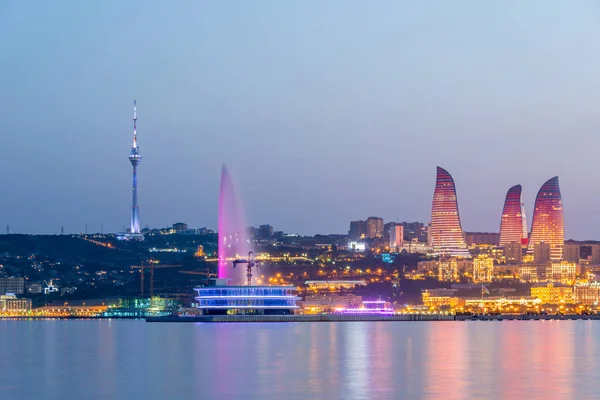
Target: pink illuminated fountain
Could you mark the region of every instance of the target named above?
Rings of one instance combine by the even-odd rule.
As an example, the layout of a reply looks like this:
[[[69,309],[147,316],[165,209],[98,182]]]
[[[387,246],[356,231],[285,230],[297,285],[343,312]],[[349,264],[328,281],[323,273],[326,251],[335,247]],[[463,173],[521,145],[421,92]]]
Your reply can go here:
[[[243,210],[235,189],[231,176],[225,165],[223,165],[221,179],[219,202],[218,227],[218,277],[221,279],[230,279],[230,285],[243,285],[245,277],[243,268],[232,269],[232,262],[237,259],[243,258],[252,250],[248,236],[245,218]]]

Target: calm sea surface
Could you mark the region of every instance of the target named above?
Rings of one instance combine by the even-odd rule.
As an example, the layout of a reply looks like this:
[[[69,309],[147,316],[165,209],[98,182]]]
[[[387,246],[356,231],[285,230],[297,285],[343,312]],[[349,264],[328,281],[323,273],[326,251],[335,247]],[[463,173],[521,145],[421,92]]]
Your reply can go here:
[[[140,399],[144,400],[165,399],[246,399],[251,400],[298,399],[600,399],[600,321],[408,322],[301,323],[237,324],[150,323],[129,320],[51,321],[0,321],[0,399]]]

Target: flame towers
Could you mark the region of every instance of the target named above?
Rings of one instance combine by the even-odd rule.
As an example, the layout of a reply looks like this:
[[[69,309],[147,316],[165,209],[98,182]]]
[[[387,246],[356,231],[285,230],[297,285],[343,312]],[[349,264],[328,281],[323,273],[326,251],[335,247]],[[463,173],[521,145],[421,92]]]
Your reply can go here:
[[[507,193],[502,214],[500,230],[500,238],[499,245],[504,246],[512,242],[519,243],[523,245],[527,245],[527,227],[524,209],[524,205],[522,201],[522,185],[515,185],[510,188]]]
[[[133,142],[131,150],[129,154],[129,160],[133,168],[132,198],[132,210],[130,232],[132,239],[139,236],[144,237],[140,233],[139,212],[137,178],[137,169],[141,161],[141,157],[137,141],[137,125],[136,102],[134,99],[133,114]]]
[[[470,258],[464,238],[460,220],[455,185],[452,176],[443,168],[437,167],[436,185],[432,204],[431,231],[432,244],[434,252],[442,256],[461,257]]]
[[[558,177],[553,177],[542,185],[536,197],[531,233],[529,241],[528,253],[533,253],[535,245],[543,242],[550,244],[550,258],[553,260],[562,260],[564,241],[564,215],[562,198],[559,186]]]

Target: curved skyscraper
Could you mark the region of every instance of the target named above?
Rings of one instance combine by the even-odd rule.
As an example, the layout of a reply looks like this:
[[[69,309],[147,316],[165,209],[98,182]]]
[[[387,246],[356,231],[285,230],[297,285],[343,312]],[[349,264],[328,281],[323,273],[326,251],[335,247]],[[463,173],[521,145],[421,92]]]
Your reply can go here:
[[[533,253],[535,245],[543,242],[550,245],[550,256],[551,260],[562,260],[564,241],[564,217],[563,204],[559,186],[558,177],[553,177],[545,183],[540,189],[536,197],[531,233],[529,241],[528,253]]]
[[[431,236],[434,253],[444,256],[461,257],[470,258],[470,254],[467,249],[460,221],[455,185],[452,177],[444,168],[437,167],[436,185],[433,198],[431,222]]]
[[[512,242],[519,243],[523,245],[527,245],[527,240],[528,234],[523,202],[522,201],[522,185],[515,185],[508,190],[505,200],[501,220],[499,245],[504,246]]]

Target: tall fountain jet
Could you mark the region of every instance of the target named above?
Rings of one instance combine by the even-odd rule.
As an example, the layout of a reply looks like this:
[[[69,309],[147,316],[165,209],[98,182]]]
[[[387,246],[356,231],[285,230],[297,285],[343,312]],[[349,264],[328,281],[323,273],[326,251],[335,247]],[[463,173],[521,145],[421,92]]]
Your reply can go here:
[[[133,110],[133,142],[131,150],[129,154],[129,159],[133,167],[132,206],[132,210],[130,232],[132,237],[140,236],[139,210],[138,199],[137,174],[138,165],[141,163],[141,156],[137,142],[137,125],[136,102],[134,99]]]
[[[218,277],[221,279],[230,279],[230,284],[235,285],[243,285],[245,280],[243,268],[233,268],[233,261],[237,259],[243,258],[252,250],[250,245],[244,213],[230,174],[224,164],[222,168],[219,202],[218,223]]]

